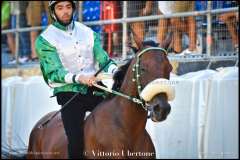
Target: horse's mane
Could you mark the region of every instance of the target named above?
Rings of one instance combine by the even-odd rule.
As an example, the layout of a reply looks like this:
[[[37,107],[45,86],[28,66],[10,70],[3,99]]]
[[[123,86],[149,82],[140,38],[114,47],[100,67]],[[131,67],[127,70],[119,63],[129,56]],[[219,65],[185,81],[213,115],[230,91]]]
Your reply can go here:
[[[121,86],[126,73],[131,63],[132,59],[129,59],[127,63],[118,68],[117,72],[115,73],[113,77],[114,83],[112,87],[113,90],[119,91],[119,90]]]
[[[124,65],[120,66],[116,72],[115,73],[113,77],[114,83],[112,87],[112,90],[119,91],[121,87],[123,81],[125,77],[127,71],[131,63],[133,58],[131,59],[129,59]],[[143,47],[149,46],[154,47],[158,47],[159,45],[159,44],[153,41],[145,41],[142,43]],[[107,97],[107,99],[112,98],[116,95],[114,94],[109,94]],[[135,53],[136,52],[140,51],[136,49],[137,48],[131,47],[134,48]]]
[[[112,87],[112,90],[119,91],[125,76],[128,69],[131,63],[132,59],[129,59],[124,65],[120,66],[113,76],[114,83]],[[113,98],[116,95],[114,94],[108,94],[108,97],[107,95],[106,100]]]

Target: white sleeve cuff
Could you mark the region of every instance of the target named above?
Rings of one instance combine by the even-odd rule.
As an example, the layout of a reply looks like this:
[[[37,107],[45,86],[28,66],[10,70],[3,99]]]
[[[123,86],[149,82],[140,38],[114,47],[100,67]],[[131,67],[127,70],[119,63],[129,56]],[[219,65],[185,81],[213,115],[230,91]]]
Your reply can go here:
[[[72,79],[74,75],[75,74],[69,73],[67,73],[64,78],[65,82],[68,83],[73,83]]]
[[[114,64],[111,64],[108,69],[108,73],[114,74],[118,67]]]
[[[81,74],[77,74],[75,78],[76,83],[80,83],[79,80],[79,76],[80,78]]]

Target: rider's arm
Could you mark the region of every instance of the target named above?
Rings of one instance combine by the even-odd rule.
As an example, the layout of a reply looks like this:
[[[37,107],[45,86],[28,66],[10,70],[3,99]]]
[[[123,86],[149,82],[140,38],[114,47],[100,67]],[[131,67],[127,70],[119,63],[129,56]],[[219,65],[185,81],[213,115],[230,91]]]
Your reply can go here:
[[[110,59],[108,55],[104,50],[102,47],[101,42],[99,36],[95,31],[94,33],[94,46],[93,48],[94,56],[96,60],[99,64],[99,68],[102,68],[109,60]],[[103,70],[106,72],[110,73],[114,73],[116,71],[117,67],[116,63],[112,60],[111,61]]]
[[[73,83],[73,79],[75,76],[71,73],[66,70],[62,64],[58,55],[55,47],[53,46],[43,38],[44,37],[39,36],[36,41],[35,43],[37,55],[38,55],[40,62],[41,69],[43,73],[44,78],[47,83],[51,82],[60,83]]]

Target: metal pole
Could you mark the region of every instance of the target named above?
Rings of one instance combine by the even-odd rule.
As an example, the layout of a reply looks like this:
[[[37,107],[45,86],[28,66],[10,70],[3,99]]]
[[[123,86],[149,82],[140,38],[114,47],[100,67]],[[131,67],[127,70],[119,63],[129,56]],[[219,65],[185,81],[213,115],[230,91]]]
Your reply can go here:
[[[200,140],[199,147],[199,151],[200,151],[198,156],[200,157],[198,158],[204,159],[206,156],[204,152],[205,152],[205,146],[204,142],[206,125],[207,120],[208,108],[206,104],[205,108],[206,107],[204,111],[204,119],[201,126],[200,131],[200,137],[199,142]],[[207,56],[211,56],[212,39],[211,32],[212,32],[212,28],[211,11],[211,1],[208,1],[207,6],[207,12],[208,10],[207,17],[207,45],[206,43],[207,51]],[[212,63],[211,59],[208,65],[207,68],[208,70],[209,68]],[[208,87],[210,88],[209,85]],[[207,97],[209,97],[208,95]]]
[[[139,17],[125,18],[115,19],[107,20],[103,20],[93,21],[83,22],[83,24],[88,25],[102,25],[120,23],[118,24],[123,23],[124,20],[127,23],[133,22],[137,22],[153,20],[157,20],[167,18],[180,17],[197,16],[206,15],[209,11],[205,10],[207,11],[203,11],[185,12],[177,13],[165,15],[155,15]],[[210,10],[211,14],[223,13],[230,12],[237,12],[239,11],[238,7],[233,7],[235,8],[229,8]],[[27,27],[21,28],[17,31],[21,32],[30,31],[35,31],[44,29],[44,27],[40,26],[36,26],[38,27]],[[16,32],[16,29],[5,29],[0,33],[4,34]]]
[[[16,30],[15,41],[16,45],[14,46],[16,47],[15,50],[16,68],[17,67],[18,69],[19,63],[19,36],[20,32],[19,34],[18,30],[20,27],[20,22],[19,24],[20,16],[20,2],[18,1],[12,3],[16,3],[16,28],[17,32]]]
[[[39,26],[35,27],[29,27],[19,28],[17,31],[16,27],[15,29],[10,29],[2,30],[2,34],[13,33],[19,31],[17,32],[24,32],[33,31],[37,31],[42,30],[46,28],[45,26]]]
[[[122,46],[122,59],[126,59],[127,51],[126,52],[127,46],[126,47],[127,40],[127,22],[123,20],[126,18],[127,18],[127,1],[123,1],[123,19],[122,23],[123,29]]]
[[[153,20],[157,20],[161,19],[177,17],[182,17],[195,16],[208,15],[206,14],[210,12],[207,10],[205,11],[201,11],[185,12],[177,13],[162,15],[155,15],[139,17],[126,18],[114,19],[108,20],[92,21],[84,22],[85,25],[101,25],[108,24],[123,23],[121,22],[126,21],[128,23],[133,22],[137,22]],[[233,11],[236,12],[234,11],[238,12],[240,10],[236,7],[232,8],[228,8],[212,10],[210,11],[211,14],[222,13]]]
[[[212,39],[212,32],[211,34],[212,30],[212,26],[211,11],[211,1],[208,1],[207,10],[208,11],[207,16],[207,39],[206,43],[208,44],[206,44],[207,48],[207,55],[210,56],[211,56]]]
[[[79,18],[78,16],[79,20],[78,18],[79,22],[82,22],[82,1],[79,1],[79,6],[78,4],[79,9],[78,7],[78,12]]]

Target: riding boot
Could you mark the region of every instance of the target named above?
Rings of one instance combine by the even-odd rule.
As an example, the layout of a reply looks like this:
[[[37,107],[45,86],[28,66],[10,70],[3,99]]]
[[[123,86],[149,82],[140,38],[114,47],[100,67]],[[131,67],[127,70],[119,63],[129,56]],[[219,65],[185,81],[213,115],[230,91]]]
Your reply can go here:
[[[84,115],[86,114],[79,114],[78,117],[79,121],[80,121],[78,125],[76,125],[76,122],[71,122],[72,124],[67,123],[69,122],[65,122],[69,120],[63,120],[63,123],[65,123],[65,130],[68,140],[68,155],[69,159],[82,159],[84,158],[83,154],[84,148],[84,129],[83,131],[84,125]]]
[[[84,157],[83,150],[84,152],[83,137],[81,140],[79,139],[76,141],[76,138],[75,140],[76,142],[69,142],[68,145],[68,158],[71,159],[84,159]],[[82,137],[82,135],[79,135],[79,138]],[[79,143],[76,143],[77,141]]]

